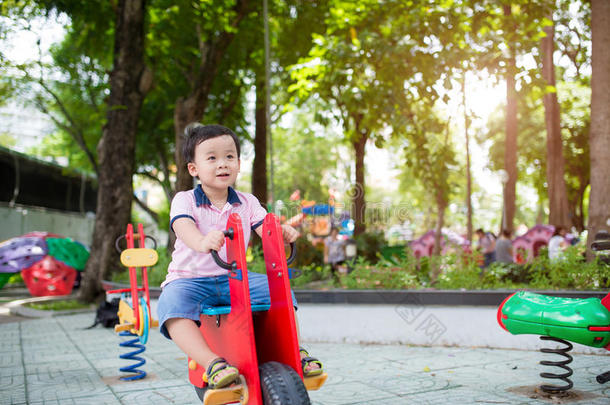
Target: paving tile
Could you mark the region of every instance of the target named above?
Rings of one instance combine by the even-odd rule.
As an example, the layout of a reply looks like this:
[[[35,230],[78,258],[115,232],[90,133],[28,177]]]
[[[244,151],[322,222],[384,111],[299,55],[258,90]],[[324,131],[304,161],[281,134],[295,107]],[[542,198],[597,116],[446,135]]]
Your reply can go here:
[[[165,404],[196,405],[201,405],[201,402],[192,386],[188,387],[183,384],[179,386],[161,388],[153,388],[141,391],[137,391],[123,392],[119,394],[121,401],[126,404],[150,404],[161,405]]]
[[[89,396],[76,398],[60,399],[47,399],[42,401],[30,402],[29,405],[122,405],[121,401],[115,396],[111,394],[104,394],[106,395]]]
[[[26,403],[26,391],[24,375],[12,375],[2,376],[0,379],[0,405],[9,404]]]
[[[186,357],[174,344],[153,330],[142,354],[147,362],[141,368],[149,374],[145,379],[131,382],[119,382],[119,368],[131,364],[128,360],[119,359],[119,355],[132,350],[118,345],[125,339],[107,328],[82,329],[92,323],[92,313],[0,325],[0,339],[5,339],[0,349],[0,404],[22,405],[107,404],[111,405],[132,403],[153,404],[201,404],[188,380]],[[309,343],[303,345],[315,356],[322,360],[329,375],[326,385],[321,390],[309,393],[313,405],[417,404],[549,404],[549,402],[516,393],[514,387],[539,385],[543,380],[538,374],[546,368],[537,364],[544,356],[538,351],[505,350],[471,347],[417,347],[405,345],[372,345]],[[610,354],[601,350],[599,355],[576,354],[571,365],[575,372],[573,378],[575,388],[593,396],[579,404],[610,404],[610,385],[599,385],[594,377],[610,368]]]

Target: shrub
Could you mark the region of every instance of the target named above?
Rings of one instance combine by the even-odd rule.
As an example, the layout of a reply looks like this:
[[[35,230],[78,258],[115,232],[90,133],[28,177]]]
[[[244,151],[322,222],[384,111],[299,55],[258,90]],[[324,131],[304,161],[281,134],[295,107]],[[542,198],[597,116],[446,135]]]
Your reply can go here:
[[[358,254],[358,257],[362,257],[372,263],[377,263],[381,256],[380,253],[382,249],[387,243],[384,235],[382,231],[374,231],[370,232],[366,232],[359,235],[354,238],[356,242]]]

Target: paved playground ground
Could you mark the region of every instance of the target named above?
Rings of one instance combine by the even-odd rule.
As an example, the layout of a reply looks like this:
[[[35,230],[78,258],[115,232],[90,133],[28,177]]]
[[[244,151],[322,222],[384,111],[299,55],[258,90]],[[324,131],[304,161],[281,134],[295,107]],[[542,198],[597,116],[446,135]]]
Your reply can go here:
[[[610,356],[577,354],[571,366],[574,370],[574,395],[569,398],[544,398],[533,390],[543,380],[537,375],[543,367],[536,364],[545,356],[536,351],[504,350],[463,347],[415,347],[404,345],[371,345],[314,343],[306,346],[324,362],[329,378],[325,386],[317,392],[310,392],[312,403],[318,405],[381,404],[537,404],[561,403],[610,404],[610,383],[602,387],[595,380],[596,375],[610,368]],[[94,317],[92,313],[0,323],[0,404],[80,404],[85,405],[108,404],[199,404],[194,388],[188,382],[185,357],[174,344],[161,336],[156,330],[152,331],[144,353],[147,363],[141,368],[149,374],[145,379],[132,382],[118,381],[119,368],[131,363],[118,357],[127,350],[118,346],[122,338],[109,329],[98,326],[92,329],[83,329],[91,324]]]

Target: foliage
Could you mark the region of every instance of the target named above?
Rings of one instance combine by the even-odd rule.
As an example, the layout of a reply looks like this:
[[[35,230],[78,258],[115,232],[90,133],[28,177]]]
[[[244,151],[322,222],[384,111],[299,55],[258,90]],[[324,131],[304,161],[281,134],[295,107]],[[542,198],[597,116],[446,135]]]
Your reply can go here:
[[[288,204],[289,197],[296,189],[300,189],[302,199],[313,200],[321,203],[328,201],[329,196],[328,191],[329,184],[325,183],[330,173],[336,166],[339,157],[338,152],[332,145],[338,141],[337,137],[329,130],[319,125],[312,126],[313,112],[302,111],[294,115],[294,121],[285,125],[279,124],[274,130],[273,138],[274,160],[274,200],[282,200]],[[294,211],[288,213],[296,216],[297,212]]]
[[[561,261],[550,262],[544,250],[530,263],[522,266],[494,263],[484,271],[479,268],[476,258],[466,255],[454,254],[432,257],[424,257],[418,260],[409,254],[397,262],[383,259],[374,264],[361,257],[354,264],[354,270],[342,280],[343,287],[351,289],[415,289],[431,287],[429,273],[432,266],[440,266],[441,272],[433,287],[440,289],[464,289],[468,290],[491,289],[505,289],[526,288],[548,290],[570,289],[579,290],[604,290],[610,288],[610,266],[599,261],[585,262],[581,248],[573,247],[566,250]]]
[[[298,277],[291,279],[291,287],[298,288],[313,282],[330,278],[330,267],[321,264],[323,253],[320,249],[313,246],[302,237],[297,240],[297,254],[295,262],[288,267],[291,269],[298,269],[301,273]],[[254,245],[250,253],[247,266],[249,271],[266,274],[266,268],[262,248],[258,245]]]
[[[418,278],[415,274],[405,271],[402,266],[406,264],[404,260],[398,265],[393,265],[391,262],[383,261],[374,266],[363,257],[359,257],[354,264],[354,270],[350,273],[342,280],[342,284],[349,289],[404,289],[417,288],[418,284]]]
[[[357,249],[357,257],[362,258],[371,263],[376,263],[380,256],[382,247],[387,244],[383,231],[378,230],[376,231],[369,231],[356,236],[355,238]]]

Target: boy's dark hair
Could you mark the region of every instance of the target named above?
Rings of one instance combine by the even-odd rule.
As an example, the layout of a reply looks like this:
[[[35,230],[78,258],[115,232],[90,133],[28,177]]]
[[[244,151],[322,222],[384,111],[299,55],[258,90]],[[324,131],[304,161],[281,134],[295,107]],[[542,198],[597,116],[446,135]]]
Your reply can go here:
[[[502,235],[506,237],[506,238],[510,238],[511,236],[511,232],[507,229],[503,229],[502,231]]]
[[[475,232],[475,234],[483,234],[485,233],[483,229],[482,228],[478,228]]]
[[[206,140],[225,135],[231,136],[235,143],[238,159],[240,156],[240,144],[239,140],[234,132],[228,128],[217,124],[207,125],[193,124],[195,125],[189,125],[185,130],[186,139],[183,145],[183,157],[186,163],[193,162],[196,148],[200,143]]]

